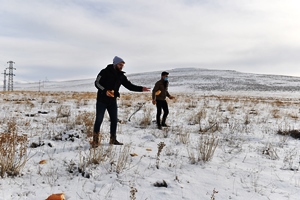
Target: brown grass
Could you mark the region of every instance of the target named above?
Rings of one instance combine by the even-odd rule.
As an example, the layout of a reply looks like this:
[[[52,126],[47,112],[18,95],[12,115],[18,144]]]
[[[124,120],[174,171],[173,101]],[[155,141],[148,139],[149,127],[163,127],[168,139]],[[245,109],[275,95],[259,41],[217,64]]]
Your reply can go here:
[[[87,112],[85,111],[80,113],[76,116],[75,123],[77,125],[83,125],[85,129],[85,132],[89,138],[90,137],[93,135],[93,129],[95,113],[93,112]]]
[[[0,133],[0,175],[2,178],[6,176],[15,176],[19,175],[21,170],[22,170],[25,165],[27,161],[27,135],[18,135],[17,133],[16,122],[13,118],[12,120],[8,122],[8,131],[4,133]]]

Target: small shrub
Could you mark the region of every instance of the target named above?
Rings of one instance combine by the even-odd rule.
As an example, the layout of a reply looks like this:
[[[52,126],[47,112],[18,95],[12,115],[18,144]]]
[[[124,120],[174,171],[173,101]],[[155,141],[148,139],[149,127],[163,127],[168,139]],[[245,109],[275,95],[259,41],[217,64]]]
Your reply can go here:
[[[218,192],[218,190],[217,192],[214,188],[213,191],[211,195],[210,200],[215,200],[216,198],[215,199],[215,194],[219,193]]]
[[[277,153],[275,148],[270,144],[269,144],[263,149],[262,154],[264,155],[268,158],[272,160],[276,160],[280,158],[279,157]]]
[[[141,126],[144,127],[145,127],[151,124],[152,118],[152,109],[148,107],[144,107],[143,112],[144,110],[144,115],[140,123]]]
[[[206,162],[212,159],[213,156],[216,148],[218,145],[218,139],[215,137],[214,136],[206,137],[203,135],[201,136],[200,136],[197,149],[198,149],[198,161],[202,161]]]
[[[131,186],[130,195],[130,199],[132,200],[136,200],[136,194],[138,191],[135,187]]]
[[[290,149],[285,151],[285,155],[283,159],[283,165],[282,169],[286,170],[299,171],[299,156],[296,148],[292,148],[294,149]]]
[[[164,142],[160,142],[158,145],[158,149],[156,161],[156,168],[159,169],[160,153],[161,155],[162,150],[164,147],[165,146],[166,146]]]
[[[121,173],[125,168],[130,155],[130,145],[123,145],[123,148],[120,149],[119,156],[117,159],[116,170],[117,173]]]
[[[200,126],[199,132],[201,133],[205,133],[209,132],[213,133],[221,129],[220,128],[220,127],[218,122],[214,121],[210,121],[209,123],[208,121],[208,125],[204,127],[200,124],[199,126]]]
[[[57,118],[61,118],[68,117],[66,118],[70,117],[71,113],[71,107],[67,105],[61,105],[56,109],[57,117]]]
[[[202,109],[200,111],[195,114],[193,113],[194,114],[190,117],[189,122],[190,120],[189,124],[201,124],[201,121],[206,118],[206,110]]]
[[[273,118],[277,119],[280,118],[280,110],[278,109],[273,109],[271,112],[271,113],[273,117]]]
[[[93,112],[88,112],[84,111],[86,112],[80,113],[76,116],[75,123],[77,125],[84,125],[85,131],[88,137],[92,136],[93,132],[93,128],[94,122],[95,113]]]
[[[103,163],[109,159],[113,159],[114,157],[113,153],[114,155],[113,147],[112,145],[106,146],[107,145],[102,145],[104,138],[102,134],[100,134],[99,137],[100,137],[99,139],[100,145],[96,148],[91,148],[89,152],[90,153],[85,161],[83,158],[80,162],[80,165],[83,169],[83,166],[87,166],[90,164],[99,164]]]
[[[178,133],[178,138],[180,143],[181,142],[183,144],[188,144],[190,141],[190,133],[186,131],[182,131],[184,132]]]
[[[217,138],[213,136],[209,136],[201,135],[198,141],[197,145],[196,150],[198,156],[196,159],[194,151],[188,150],[190,162],[193,164],[195,164],[198,162],[206,162],[211,160],[214,154],[215,150],[218,145],[218,140]]]
[[[27,161],[27,135],[20,135],[22,136],[17,135],[15,120],[12,120],[8,125],[8,130],[12,131],[10,132],[4,133],[0,133],[0,175],[2,178],[6,175],[11,176],[16,176],[20,174],[20,172],[26,163]]]

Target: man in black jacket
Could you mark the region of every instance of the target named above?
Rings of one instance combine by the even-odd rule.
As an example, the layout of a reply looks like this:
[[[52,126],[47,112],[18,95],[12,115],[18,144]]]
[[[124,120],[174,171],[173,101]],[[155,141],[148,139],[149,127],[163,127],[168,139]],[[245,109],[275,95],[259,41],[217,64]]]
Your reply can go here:
[[[102,69],[98,75],[95,81],[95,86],[98,90],[97,94],[96,113],[96,117],[94,125],[94,133],[93,138],[92,147],[96,147],[99,145],[99,141],[100,127],[102,123],[105,111],[107,110],[110,118],[110,140],[109,144],[116,145],[123,145],[123,143],[118,142],[116,138],[117,123],[118,119],[117,112],[117,97],[120,97],[119,90],[120,86],[122,85],[126,88],[131,91],[142,92],[150,91],[150,89],[142,86],[137,86],[131,83],[124,74],[125,72],[122,71],[125,63],[123,59],[117,56],[115,56],[113,60],[113,64],[109,64],[106,68]]]

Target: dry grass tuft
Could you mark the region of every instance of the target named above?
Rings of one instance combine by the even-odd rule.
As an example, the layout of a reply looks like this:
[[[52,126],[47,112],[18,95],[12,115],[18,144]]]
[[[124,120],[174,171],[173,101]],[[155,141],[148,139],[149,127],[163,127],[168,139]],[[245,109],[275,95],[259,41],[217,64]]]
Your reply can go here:
[[[193,150],[188,150],[189,158],[191,163],[194,164],[198,163],[199,162],[207,162],[211,160],[218,145],[218,140],[215,136],[201,135],[198,141],[196,149],[197,157],[196,159],[195,154]]]
[[[101,133],[99,136],[99,141],[100,145],[96,148],[94,148],[90,149],[89,154],[85,163],[83,159],[80,163],[80,167],[81,165],[83,169],[85,167],[83,166],[87,166],[91,164],[100,164],[105,162],[114,157],[113,154],[114,154],[113,147],[112,145],[107,146],[103,145],[104,136]]]
[[[199,139],[197,148],[198,150],[198,161],[202,161],[206,162],[212,159],[213,156],[216,148],[217,148],[218,144],[218,140],[217,138],[213,136],[209,136],[201,135]]]
[[[93,135],[93,131],[94,121],[95,113],[93,112],[89,112],[85,111],[81,113],[80,113],[76,116],[75,123],[77,125],[83,125],[85,129],[85,132],[89,138],[90,137]]]
[[[280,114],[280,110],[278,109],[274,109],[272,110],[271,111],[272,117],[276,119],[277,119],[281,117]]]
[[[143,111],[144,114],[142,119],[141,120],[140,124],[142,127],[146,127],[151,124],[152,118],[152,109],[153,111],[152,107],[144,107],[143,109],[144,113]]]
[[[17,135],[16,124],[15,120],[14,119],[8,122],[8,132],[4,133],[0,133],[0,175],[2,178],[6,176],[4,175],[11,176],[16,176],[20,174],[20,172],[25,165],[27,161],[27,135],[20,135],[22,136]]]
[[[132,200],[136,200],[136,194],[138,191],[135,187],[131,186],[130,195],[130,199]]]
[[[160,142],[158,145],[158,149],[156,161],[156,168],[159,169],[160,154],[161,154],[163,148],[166,146],[164,142]]]
[[[130,145],[123,145],[122,148],[120,148],[119,156],[118,156],[116,164],[116,173],[118,173],[118,174],[122,172],[123,172],[127,165],[128,160],[130,157]]]

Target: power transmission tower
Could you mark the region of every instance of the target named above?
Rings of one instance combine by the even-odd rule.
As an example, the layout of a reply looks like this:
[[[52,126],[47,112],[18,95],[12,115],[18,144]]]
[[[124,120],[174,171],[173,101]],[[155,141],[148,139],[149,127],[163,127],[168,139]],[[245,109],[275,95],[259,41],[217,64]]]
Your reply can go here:
[[[8,91],[13,91],[13,76],[15,76],[15,74],[13,74],[13,70],[15,70],[17,69],[13,67],[13,64],[16,62],[10,61],[6,62],[10,65],[9,66],[7,69],[9,69],[9,71],[7,75],[8,75]]]
[[[6,70],[5,68],[4,73],[1,74],[4,74],[3,87],[3,91],[6,91],[6,79],[7,73],[6,75]]]

